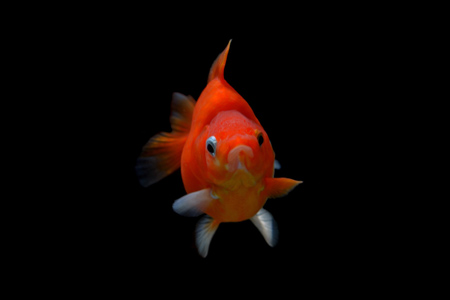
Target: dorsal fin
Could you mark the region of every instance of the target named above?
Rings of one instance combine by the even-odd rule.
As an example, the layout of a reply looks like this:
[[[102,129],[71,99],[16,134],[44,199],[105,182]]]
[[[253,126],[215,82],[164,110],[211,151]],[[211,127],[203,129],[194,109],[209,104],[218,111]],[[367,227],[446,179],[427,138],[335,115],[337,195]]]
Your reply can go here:
[[[224,51],[220,54],[214,62],[210,70],[208,81],[209,82],[215,78],[219,78],[222,82],[224,79],[224,70],[230,46],[232,40],[230,38],[230,40],[227,46]]]

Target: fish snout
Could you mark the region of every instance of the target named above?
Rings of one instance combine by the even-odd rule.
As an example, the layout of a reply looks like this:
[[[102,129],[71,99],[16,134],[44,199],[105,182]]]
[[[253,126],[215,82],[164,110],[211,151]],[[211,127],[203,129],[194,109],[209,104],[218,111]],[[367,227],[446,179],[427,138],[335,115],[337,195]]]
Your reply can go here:
[[[247,170],[245,164],[246,157],[251,158],[253,158],[254,154],[252,148],[248,146],[244,145],[238,145],[230,151],[229,150],[228,157],[228,170],[229,172],[233,172],[239,169],[246,170]]]

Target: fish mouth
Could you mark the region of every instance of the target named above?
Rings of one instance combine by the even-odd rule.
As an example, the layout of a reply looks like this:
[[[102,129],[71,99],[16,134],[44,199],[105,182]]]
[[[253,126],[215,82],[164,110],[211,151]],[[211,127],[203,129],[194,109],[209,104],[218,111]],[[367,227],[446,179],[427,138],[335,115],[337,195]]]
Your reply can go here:
[[[253,158],[254,155],[251,147],[244,145],[238,145],[230,151],[229,151],[227,159],[228,161],[228,171],[230,172],[234,172],[238,170],[243,170],[241,171],[249,172],[248,171],[245,165],[246,158]]]

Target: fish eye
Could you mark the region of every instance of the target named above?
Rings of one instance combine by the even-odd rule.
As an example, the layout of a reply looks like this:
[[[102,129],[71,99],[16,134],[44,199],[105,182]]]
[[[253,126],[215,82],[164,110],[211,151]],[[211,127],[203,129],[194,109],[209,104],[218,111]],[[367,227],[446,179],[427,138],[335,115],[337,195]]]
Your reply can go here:
[[[264,139],[263,134],[261,133],[259,133],[257,137],[258,143],[260,147],[263,143],[264,141]]]
[[[214,157],[216,153],[216,147],[217,141],[215,137],[213,136],[212,136],[208,138],[206,142],[206,148],[209,153]]]

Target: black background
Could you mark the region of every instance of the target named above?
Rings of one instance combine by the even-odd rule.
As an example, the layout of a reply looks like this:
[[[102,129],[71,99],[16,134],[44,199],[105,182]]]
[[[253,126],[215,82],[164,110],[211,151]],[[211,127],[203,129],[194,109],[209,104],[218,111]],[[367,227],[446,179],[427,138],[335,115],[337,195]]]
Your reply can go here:
[[[401,35],[380,27],[380,22],[363,22],[364,18],[347,20],[316,16],[287,24],[274,31],[262,32],[256,28],[236,33],[162,31],[144,21],[127,19],[123,22],[101,22],[81,31],[76,26],[62,31],[63,38],[54,52],[57,58],[53,74],[69,106],[58,117],[71,119],[67,145],[78,154],[70,157],[74,170],[63,170],[75,176],[60,185],[64,190],[64,200],[55,205],[62,228],[55,228],[62,242],[50,252],[62,257],[62,267],[74,266],[94,275],[127,278],[137,282],[146,281],[156,274],[161,279],[173,280],[174,276],[188,276],[194,270],[206,273],[232,271],[240,274],[270,272],[276,274],[292,270],[314,282],[318,278],[348,275],[350,281],[358,280],[375,270],[382,270],[401,254],[395,248],[399,234],[388,229],[395,211],[386,196],[380,197],[385,155],[389,142],[380,142],[380,133],[398,95],[390,88],[398,79],[402,50],[398,45]],[[221,225],[213,238],[207,259],[198,256],[194,242],[194,229],[198,218],[181,217],[172,211],[172,202],[185,194],[179,171],[147,188],[139,186],[134,170],[136,159],[149,138],[161,131],[170,131],[169,119],[171,94],[178,92],[198,98],[205,86],[211,64],[232,38],[224,77],[249,103],[269,136],[281,167],[274,175],[304,181],[285,197],[268,201],[265,208],[273,214],[279,226],[279,243],[272,249],[249,221]]]

